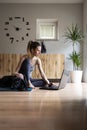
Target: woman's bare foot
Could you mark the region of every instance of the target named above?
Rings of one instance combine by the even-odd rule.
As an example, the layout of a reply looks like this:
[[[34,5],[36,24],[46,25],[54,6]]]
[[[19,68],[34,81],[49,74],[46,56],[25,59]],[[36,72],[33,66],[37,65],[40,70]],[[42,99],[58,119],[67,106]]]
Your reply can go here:
[[[34,87],[31,83],[29,86],[29,88],[35,89],[35,85]]]

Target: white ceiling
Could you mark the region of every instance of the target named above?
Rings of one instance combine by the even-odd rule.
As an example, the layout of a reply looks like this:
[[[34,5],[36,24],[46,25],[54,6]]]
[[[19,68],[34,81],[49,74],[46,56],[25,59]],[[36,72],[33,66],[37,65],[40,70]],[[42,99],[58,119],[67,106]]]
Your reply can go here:
[[[0,0],[0,3],[83,3],[84,0]]]

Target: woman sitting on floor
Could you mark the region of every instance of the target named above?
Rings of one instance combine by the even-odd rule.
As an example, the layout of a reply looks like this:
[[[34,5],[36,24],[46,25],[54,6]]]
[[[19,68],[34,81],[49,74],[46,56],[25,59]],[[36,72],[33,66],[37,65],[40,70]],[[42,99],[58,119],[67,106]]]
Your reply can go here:
[[[41,52],[41,47],[40,43],[39,43],[35,41],[29,41],[27,48],[27,54],[23,56],[20,60],[18,65],[16,69],[15,75],[18,77],[23,78],[21,79],[26,79],[28,83],[28,87],[32,88],[39,87],[44,87],[45,85],[49,85],[53,83],[50,83],[45,74],[43,70],[41,61],[39,57],[38,56]],[[32,76],[32,72],[34,69],[36,65],[37,65],[42,78],[43,79],[33,79]]]

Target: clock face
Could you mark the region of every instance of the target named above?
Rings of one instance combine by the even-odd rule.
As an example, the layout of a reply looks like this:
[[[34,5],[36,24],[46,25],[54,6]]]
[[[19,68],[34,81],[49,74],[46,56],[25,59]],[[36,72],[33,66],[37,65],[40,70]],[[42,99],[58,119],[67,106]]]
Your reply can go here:
[[[27,20],[23,17],[9,17],[5,23],[3,24],[5,24],[5,28],[4,29],[6,37],[9,37],[7,38],[11,41],[9,42],[12,43],[23,42],[28,36],[29,38],[29,34],[30,28],[29,21]]]

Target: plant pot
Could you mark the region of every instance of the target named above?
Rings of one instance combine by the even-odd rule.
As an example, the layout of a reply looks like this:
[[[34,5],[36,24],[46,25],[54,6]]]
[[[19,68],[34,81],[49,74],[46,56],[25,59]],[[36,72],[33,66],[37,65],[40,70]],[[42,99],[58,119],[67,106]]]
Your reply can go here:
[[[71,82],[74,83],[81,83],[82,79],[82,77],[83,71],[79,70],[74,70],[76,71],[71,71],[70,74]]]

